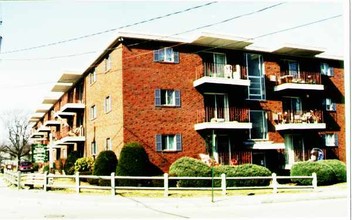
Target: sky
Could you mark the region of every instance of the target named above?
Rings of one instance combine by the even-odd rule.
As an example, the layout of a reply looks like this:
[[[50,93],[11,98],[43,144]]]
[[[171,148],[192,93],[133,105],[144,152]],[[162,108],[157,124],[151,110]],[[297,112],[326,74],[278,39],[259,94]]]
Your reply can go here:
[[[82,73],[112,40],[121,32],[133,32],[191,39],[195,38],[203,32],[217,33],[252,39],[254,42],[253,46],[268,48],[277,47],[285,43],[321,48],[325,50],[325,55],[340,56],[346,55],[349,44],[346,43],[347,36],[348,14],[345,1],[334,1],[224,1],[117,1],[0,1],[0,18],[3,22],[0,26],[0,35],[3,36],[0,55],[0,114],[18,109],[32,114],[40,105],[44,97],[50,96],[50,90],[63,72],[70,71]]]

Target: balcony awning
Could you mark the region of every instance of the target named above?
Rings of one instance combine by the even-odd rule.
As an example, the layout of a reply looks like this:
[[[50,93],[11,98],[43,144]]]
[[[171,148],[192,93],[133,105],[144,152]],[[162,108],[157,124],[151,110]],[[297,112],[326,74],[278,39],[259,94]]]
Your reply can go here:
[[[36,110],[35,112],[38,113],[46,113],[52,108],[53,104],[41,104]]]
[[[228,85],[239,86],[243,86],[248,87],[250,84],[250,80],[240,79],[230,79],[215,77],[203,77],[199,79],[198,79],[193,82],[193,86],[196,87],[201,86],[199,85],[209,84]]]
[[[286,44],[272,51],[272,53],[274,53],[282,55],[299,56],[304,57],[315,57],[315,56],[324,52],[325,52],[325,50],[321,48],[317,48],[304,46],[292,45]]]
[[[275,143],[272,141],[254,142],[256,141],[246,141],[245,143],[244,141],[244,145],[251,149],[266,150],[272,150],[285,149],[285,144],[283,143]]]
[[[63,73],[60,78],[59,77],[58,83],[76,83],[82,76],[82,74],[81,73],[67,72],[65,73]]]
[[[83,103],[67,103],[59,110],[62,112],[76,112],[82,110],[84,110],[85,106],[85,104]]]
[[[247,46],[251,45],[253,43],[247,39],[243,38],[226,35],[209,33],[202,33],[197,39],[192,42],[192,44],[194,44],[209,47],[223,48],[230,49],[243,49]]]
[[[48,127],[44,125],[43,125],[36,130],[39,132],[51,132],[51,129]]]
[[[44,126],[60,126],[61,124],[61,122],[59,121],[53,120],[49,120],[44,122]]]
[[[44,132],[33,132],[30,136],[31,139],[44,138],[45,134]]]
[[[73,83],[59,83],[59,82],[55,84],[51,91],[54,92],[61,92],[66,93],[73,85]]]
[[[85,140],[85,136],[67,136],[63,138],[62,138],[59,140],[55,142],[54,141],[54,145],[65,145],[74,144],[80,142],[84,142]]]

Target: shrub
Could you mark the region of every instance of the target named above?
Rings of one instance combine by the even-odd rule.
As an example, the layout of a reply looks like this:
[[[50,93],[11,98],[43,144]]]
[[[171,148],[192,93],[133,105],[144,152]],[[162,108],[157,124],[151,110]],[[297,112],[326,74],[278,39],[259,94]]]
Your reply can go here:
[[[74,168],[76,172],[85,172],[83,173],[91,172],[93,169],[94,163],[94,159],[90,157],[85,157],[77,159],[74,165]]]
[[[317,175],[317,184],[320,185],[328,185],[336,183],[336,177],[333,169],[328,165],[324,163],[318,162],[304,161],[306,162],[300,162],[293,165],[290,172],[290,176],[311,176],[314,171]],[[292,182],[302,185],[311,185],[313,180],[309,179],[300,179],[294,178],[296,179],[291,179]]]
[[[211,177],[211,168],[203,162],[199,160],[193,158],[187,157],[182,157],[177,160],[170,166],[169,171],[170,176],[175,176],[180,177],[184,176],[191,177]],[[179,180],[177,184],[181,187],[207,187],[211,186],[211,181],[207,180]]]
[[[39,164],[37,163],[33,163],[33,171],[38,171],[39,169]]]
[[[43,172],[46,173],[44,172],[49,172],[49,165],[48,164],[43,167]]]
[[[126,143],[122,149],[120,154],[119,163],[116,168],[116,176],[148,176],[150,172],[150,168],[151,166],[146,152],[143,146],[136,142]],[[124,179],[119,179],[118,182],[119,185],[130,186],[145,185],[147,181],[136,180]]]
[[[265,167],[259,165],[253,164],[241,164],[243,165],[238,165],[234,166],[226,165],[218,166],[214,167],[214,176],[220,177],[222,173],[226,174],[227,177],[250,177],[267,176],[271,176],[271,171]],[[243,186],[265,186],[269,185],[270,181],[270,179],[249,179],[247,180],[227,180],[226,186],[232,187],[234,186],[238,187]],[[220,180],[216,180],[215,182],[215,186],[220,186],[221,182]]]
[[[74,165],[76,161],[79,157],[79,152],[77,151],[72,151],[68,156],[65,164],[64,167],[65,174],[70,175],[74,174],[75,170],[74,169]]]
[[[118,161],[116,155],[113,151],[109,150],[107,150],[99,153],[94,164],[93,173],[93,175],[100,176],[109,176],[115,171]],[[110,180],[103,180],[99,179],[99,180],[94,179],[96,180],[89,179],[93,181],[88,181],[92,184],[98,184],[102,186],[106,185],[110,185]]]
[[[317,162],[325,164],[329,166],[333,169],[336,179],[336,183],[346,182],[347,180],[347,172],[345,163],[344,163],[341,161],[334,159],[336,160],[322,160]]]

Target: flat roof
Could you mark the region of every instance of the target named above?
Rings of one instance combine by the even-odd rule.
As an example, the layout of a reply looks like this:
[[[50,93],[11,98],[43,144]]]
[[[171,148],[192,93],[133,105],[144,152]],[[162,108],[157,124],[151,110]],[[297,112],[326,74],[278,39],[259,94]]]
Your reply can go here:
[[[238,37],[234,36],[221,34],[207,33],[203,33],[190,43],[192,43],[193,44],[218,48],[235,49],[243,49],[248,46],[254,43],[247,38]]]

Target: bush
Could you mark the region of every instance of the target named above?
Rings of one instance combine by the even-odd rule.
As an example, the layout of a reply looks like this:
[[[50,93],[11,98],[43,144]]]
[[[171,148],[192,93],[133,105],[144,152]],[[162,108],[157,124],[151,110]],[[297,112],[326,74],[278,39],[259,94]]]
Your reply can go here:
[[[316,162],[307,161],[303,162],[300,162],[293,165],[290,172],[290,176],[311,176],[314,171],[317,175],[317,184],[320,185],[330,185],[336,183],[336,178],[334,170],[330,166],[326,164],[321,162]],[[291,179],[291,181],[300,185],[311,185],[313,180],[309,179],[298,179],[294,178],[296,179]]]
[[[146,152],[144,148],[141,144],[134,142],[125,144],[120,153],[119,163],[116,168],[116,176],[148,176],[150,173],[150,169],[151,165],[148,157]],[[118,181],[118,185],[131,186],[146,185],[147,181],[140,180],[120,179]]]
[[[93,173],[93,175],[100,176],[109,176],[115,171],[118,161],[116,155],[113,151],[109,150],[107,150],[99,153],[94,164]],[[94,180],[89,182],[94,184],[98,184],[102,186],[106,185],[110,185],[110,180]]]
[[[33,163],[33,171],[38,171],[39,169],[39,164],[37,163]]]
[[[76,161],[79,157],[79,152],[77,151],[72,151],[68,156],[65,164],[64,167],[65,174],[69,175],[73,175],[75,171],[74,166],[74,165]]]
[[[347,180],[347,172],[345,163],[344,163],[341,161],[334,159],[336,160],[322,160],[317,162],[325,164],[329,166],[333,169],[336,179],[336,183],[346,182]]]
[[[187,157],[182,157],[177,160],[170,166],[169,171],[170,176],[175,176],[180,177],[184,176],[191,177],[211,177],[211,168],[203,162],[199,160],[193,158]],[[211,181],[207,180],[179,180],[177,184],[181,187],[207,187],[211,186]]]
[[[76,172],[85,172],[83,173],[91,172],[93,169],[94,163],[94,159],[90,157],[85,157],[77,159],[74,165],[74,168]]]
[[[244,164],[242,165],[238,165],[234,166],[226,165],[218,166],[214,167],[214,176],[219,177],[220,177],[222,173],[226,174],[227,177],[250,177],[267,176],[271,176],[271,171],[265,167],[259,165],[253,164]],[[268,186],[270,183],[270,179],[251,179],[247,180],[227,180],[226,186],[230,187],[253,186]],[[220,186],[221,182],[220,180],[216,180],[215,182],[215,186]]]

